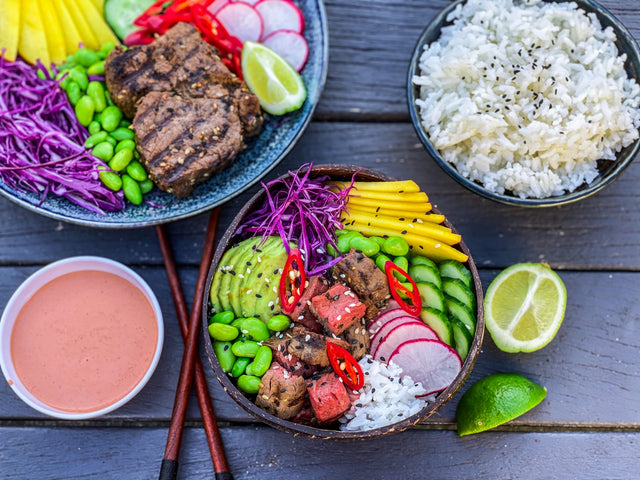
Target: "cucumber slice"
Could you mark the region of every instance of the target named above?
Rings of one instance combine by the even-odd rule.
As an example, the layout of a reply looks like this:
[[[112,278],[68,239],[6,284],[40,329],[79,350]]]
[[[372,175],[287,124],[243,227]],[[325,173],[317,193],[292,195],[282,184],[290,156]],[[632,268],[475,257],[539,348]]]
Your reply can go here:
[[[461,280],[470,290],[473,290],[473,279],[471,273],[461,262],[454,260],[447,260],[439,263],[439,270],[442,278],[449,278]]]
[[[455,317],[450,317],[449,319],[452,327],[454,344],[454,347],[463,362],[466,358],[473,340],[473,336],[462,322]]]
[[[155,1],[153,0],[105,0],[104,5],[104,13],[105,19],[108,24],[115,33],[122,41],[128,35],[139,28],[132,23]]]
[[[438,267],[435,262],[423,256],[416,255],[409,258],[409,261],[411,265],[424,265],[432,268],[437,270],[439,268]]]
[[[421,282],[416,284],[420,293],[423,308],[430,307],[445,313],[445,306],[443,293],[437,286],[432,283],[426,282]]]
[[[475,333],[476,320],[471,310],[465,305],[457,299],[445,294],[444,297],[445,311],[449,318],[454,317],[464,324],[472,335]]]
[[[444,293],[460,301],[472,311],[475,311],[475,296],[472,292],[462,281],[457,279],[445,278],[442,283],[442,289]]]
[[[410,265],[408,272],[412,279],[416,282],[427,282],[431,283],[435,285],[440,289],[442,289],[442,281],[438,269],[424,264],[420,264],[416,265]]]
[[[435,331],[441,341],[450,346],[453,346],[453,335],[452,324],[443,312],[432,308],[428,307],[422,309],[420,316],[424,323]]]

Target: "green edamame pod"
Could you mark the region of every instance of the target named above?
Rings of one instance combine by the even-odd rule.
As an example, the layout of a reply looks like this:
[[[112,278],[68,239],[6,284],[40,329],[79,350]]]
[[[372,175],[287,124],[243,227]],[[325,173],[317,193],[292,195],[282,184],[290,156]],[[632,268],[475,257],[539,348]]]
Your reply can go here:
[[[104,131],[100,131],[96,133],[95,133],[88,137],[84,144],[85,148],[92,148],[98,144],[105,141],[108,136],[108,133]],[[91,129],[91,125],[90,123],[90,127]]]
[[[409,250],[409,246],[405,239],[401,237],[397,236],[391,236],[386,239],[382,246],[382,250],[385,254],[390,255],[395,257],[408,255]]]
[[[123,114],[119,108],[115,106],[107,106],[103,111],[101,115],[101,122],[102,126],[106,131],[111,132],[115,130],[118,126]]]
[[[209,333],[212,338],[219,341],[228,341],[235,340],[239,334],[238,329],[230,325],[219,323],[214,323],[208,326]]]
[[[141,190],[137,182],[128,175],[124,174],[122,176],[123,185],[122,189],[123,189],[124,194],[128,201],[135,205],[140,205],[143,199]]]
[[[291,324],[290,318],[283,314],[282,314],[271,317],[268,321],[267,324],[268,329],[272,331],[276,331],[278,332],[283,331],[289,328]]]
[[[134,151],[135,149],[135,142],[132,140],[122,140],[118,142],[118,143],[115,150],[116,153],[123,149],[128,149]]]
[[[97,53],[93,51],[86,48],[81,48],[76,51],[74,55],[74,59],[76,63],[84,67],[88,67],[94,64],[94,63],[98,62],[99,58]]]
[[[88,130],[91,135],[93,135],[100,132],[101,131],[101,127],[100,123],[94,120],[89,124],[88,129]]]
[[[117,127],[112,133],[111,131],[111,136],[113,136],[116,140],[120,141],[128,139],[129,140],[133,140],[135,136],[134,132],[128,128],[122,127]]]
[[[260,320],[256,318],[251,317],[247,318],[244,318],[240,323],[239,329],[245,336],[251,340],[254,340],[258,342],[265,340],[270,337],[270,335],[266,325]]]
[[[69,71],[69,75],[70,79],[77,83],[82,91],[86,91],[89,81],[84,68],[78,64]]]
[[[241,375],[237,381],[238,388],[244,392],[250,394],[255,394],[259,392],[261,379],[257,377],[248,375]]]
[[[106,107],[106,100],[104,94],[104,88],[101,82],[96,81],[92,81],[88,84],[87,91],[87,95],[93,100],[95,107],[95,112],[102,112]]]
[[[224,372],[229,372],[233,369],[236,359],[235,355],[231,352],[231,343],[227,341],[213,341],[213,348],[219,363],[221,367]]]
[[[368,257],[372,257],[377,254],[380,250],[380,245],[374,241],[368,238],[364,237],[353,237],[350,242],[350,247],[360,251]]]
[[[233,353],[237,356],[248,357],[253,358],[257,351],[260,346],[257,342],[249,340],[240,340],[233,343],[232,348]],[[212,326],[217,325],[224,325],[222,324],[212,324]]]
[[[235,317],[233,311],[224,311],[214,314],[209,320],[209,324],[214,323],[218,323],[229,324],[233,321]]]
[[[144,182],[147,178],[147,174],[143,166],[137,161],[133,160],[126,166],[127,174],[135,180],[139,182]],[[125,151],[131,151],[129,150],[122,150]]]
[[[92,150],[92,154],[97,157],[100,158],[106,162],[109,162],[113,156],[114,152],[114,148],[108,141],[103,141],[94,146]]]
[[[103,59],[100,59],[100,60],[91,65],[87,70],[88,75],[104,75],[105,73],[105,63]]]
[[[95,110],[95,105],[92,99],[87,95],[85,95],[80,98],[75,106],[75,113],[78,120],[81,125],[88,127],[92,120]]]
[[[262,377],[270,367],[273,357],[271,348],[265,345],[260,347],[257,352],[251,365],[252,365],[251,371],[254,376]]]
[[[124,149],[114,154],[113,158],[109,161],[109,167],[113,170],[119,172],[125,169],[129,164],[133,158],[133,154],[131,150]]]
[[[246,357],[236,357],[235,362],[231,371],[233,377],[236,378],[245,373],[247,366],[251,363],[251,359]]]
[[[80,86],[74,81],[70,80],[67,86],[66,92],[70,103],[75,106],[79,100],[82,96],[82,92]]]
[[[150,192],[154,187],[154,183],[149,179],[148,179],[141,182],[139,182],[139,185],[141,192],[143,195]]]
[[[119,191],[122,187],[122,180],[118,174],[109,170],[103,170],[99,172],[99,177],[100,179],[106,187],[114,191]]]

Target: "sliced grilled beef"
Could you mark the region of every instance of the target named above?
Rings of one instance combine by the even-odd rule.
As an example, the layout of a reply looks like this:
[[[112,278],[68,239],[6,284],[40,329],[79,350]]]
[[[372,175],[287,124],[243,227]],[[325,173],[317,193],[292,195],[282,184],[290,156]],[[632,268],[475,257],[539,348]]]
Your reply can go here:
[[[326,345],[327,341],[334,343],[344,348],[348,348],[347,342],[341,339],[326,336],[312,332],[301,327],[294,327],[291,331],[286,333],[285,338],[289,333],[291,337],[288,347],[289,353],[297,356],[305,363],[323,368],[329,366],[330,364],[326,349]]]
[[[255,400],[256,405],[273,415],[286,420],[291,418],[298,414],[302,408],[304,403],[306,390],[306,381],[300,376],[289,373],[284,370],[282,366],[274,362],[261,379],[259,391]]]
[[[343,336],[349,345],[348,350],[355,359],[359,361],[368,352],[370,345],[370,335],[366,325],[366,321],[364,318],[349,327],[348,329],[344,331]]]
[[[322,331],[322,325],[318,322],[316,318],[310,311],[311,299],[316,296],[321,294],[327,291],[329,287],[327,280],[321,276],[314,276],[308,279],[308,284],[305,288],[302,295],[293,311],[289,316],[293,321],[302,325],[314,332],[319,333]]]

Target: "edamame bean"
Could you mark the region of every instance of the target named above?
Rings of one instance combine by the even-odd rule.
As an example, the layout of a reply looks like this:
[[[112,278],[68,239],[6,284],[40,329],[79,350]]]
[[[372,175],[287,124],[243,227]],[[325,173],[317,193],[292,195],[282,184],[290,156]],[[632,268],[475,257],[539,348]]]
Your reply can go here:
[[[87,69],[87,73],[90,75],[104,75],[105,73],[105,63],[103,59],[97,61],[93,64]]]
[[[381,248],[385,241],[385,239],[377,236],[370,236],[369,239],[376,242]]]
[[[119,124],[119,128],[120,127],[128,128],[131,124],[132,123],[128,120],[123,118],[120,122]]]
[[[265,340],[270,337],[270,335],[266,325],[260,320],[256,318],[250,317],[242,319],[239,328],[241,332],[251,340],[259,342]]]
[[[384,273],[385,269],[385,265],[387,261],[391,261],[391,259],[387,256],[383,254],[378,254],[375,259],[375,262],[378,268],[380,268]]]
[[[250,363],[246,366],[244,374],[252,376],[253,374],[254,376],[252,367],[253,363],[254,362],[250,361]],[[248,359],[250,360],[252,359]]]
[[[409,246],[405,239],[401,237],[395,236],[391,236],[386,239],[382,246],[382,251],[388,255],[394,256],[394,257],[407,255],[409,251]]]
[[[116,147],[115,151],[116,153],[123,149],[128,149],[134,151],[135,149],[135,142],[132,140],[121,140],[123,141],[119,141]]]
[[[93,135],[100,132],[101,131],[101,127],[100,123],[94,120],[89,124],[89,125],[88,129],[90,134]]]
[[[40,69],[37,70],[37,75],[40,79],[45,80],[47,79],[46,74]]]
[[[269,330],[278,332],[283,331],[289,328],[291,324],[290,318],[283,314],[279,314],[281,315],[276,315],[270,318],[267,323],[267,326]]]
[[[105,141],[111,144],[114,148],[115,150],[115,146],[117,145],[117,140],[116,140],[112,137],[109,134],[105,140]]]
[[[406,257],[401,256],[399,257],[395,257],[393,260],[394,264],[404,271],[404,272],[408,272],[409,265],[408,260]],[[400,274],[396,274],[396,275],[399,279],[404,280]]]
[[[341,254],[329,243],[327,243],[326,248],[327,253],[335,258],[339,256]]]
[[[148,179],[141,182],[139,182],[139,185],[141,192],[143,195],[150,192],[154,187],[154,183],[149,179]]]
[[[104,42],[106,43],[102,44],[99,51],[107,55],[112,51],[115,46],[116,45],[112,42]]]
[[[233,353],[237,356],[248,357],[253,358],[257,351],[260,346],[257,342],[249,340],[240,340],[233,343],[232,348]],[[217,324],[211,324],[214,325],[219,325]]]
[[[147,178],[147,174],[143,166],[137,161],[133,160],[126,166],[127,174],[135,180],[139,182],[144,182]],[[129,150],[121,150],[124,151],[131,151]]]
[[[246,357],[237,357],[231,371],[233,377],[236,378],[245,373],[247,366],[251,363],[251,359]]]
[[[108,106],[113,106],[115,105],[108,91],[105,91],[105,98]]]
[[[351,236],[347,235],[341,235],[337,240],[336,244],[340,253],[348,253],[350,249],[350,246]]]
[[[129,140],[133,140],[135,136],[134,132],[128,128],[122,127],[117,127],[112,133],[111,131],[111,136],[113,136],[116,140],[120,141],[128,139]]]
[[[109,170],[103,170],[99,172],[99,177],[100,179],[106,187],[114,191],[119,191],[122,187],[122,180],[118,174]]]
[[[99,58],[96,52],[93,51],[86,48],[81,48],[76,51],[74,55],[74,59],[76,63],[85,67],[88,67],[99,61]]]
[[[219,323],[212,323],[208,328],[209,333],[212,338],[219,341],[228,341],[235,340],[239,333],[238,329],[230,325]]]
[[[77,83],[82,91],[86,91],[89,81],[83,67],[78,65],[69,70],[69,75],[70,79]]]
[[[250,394],[256,394],[259,392],[261,379],[257,377],[248,375],[241,375],[237,381],[238,388],[244,392]]]
[[[94,102],[96,112],[102,112],[106,107],[106,100],[104,94],[104,88],[101,82],[95,81],[91,81],[88,85],[87,90],[87,94]]]
[[[108,141],[103,141],[94,146],[92,150],[92,154],[97,157],[105,161],[105,162],[109,162],[113,156],[114,152],[114,148]]]
[[[219,363],[221,367],[224,372],[229,372],[233,369],[236,359],[235,355],[231,352],[231,343],[227,341],[213,341],[213,348]]]
[[[124,149],[114,154],[113,158],[109,161],[109,167],[113,170],[119,172],[124,170],[129,164],[133,158],[133,154],[131,150]]]
[[[100,131],[96,133],[95,133],[88,137],[84,144],[85,148],[92,148],[98,144],[105,141],[108,136],[108,133],[104,131]],[[90,126],[91,128],[91,123]]]
[[[368,257],[372,257],[377,254],[380,250],[380,245],[374,241],[368,238],[364,237],[353,237],[350,242],[350,247],[360,251]]]
[[[78,120],[81,125],[88,127],[92,120],[95,110],[95,105],[92,99],[87,95],[85,95],[80,98],[75,106],[75,113]]]
[[[272,361],[272,351],[270,347],[264,345],[259,348],[257,352],[251,365],[252,365],[251,371],[253,375],[260,377],[264,375],[270,366]]]
[[[128,175],[123,173],[122,177],[123,185],[122,189],[123,189],[124,194],[128,201],[135,205],[140,205],[142,202],[142,193],[139,186],[137,182]]]
[[[74,81],[70,80],[67,86],[66,92],[70,103],[75,106],[79,100],[82,96],[82,92],[79,85]]]
[[[234,320],[235,316],[233,311],[222,311],[212,316],[209,320],[209,324],[213,323],[217,323],[230,324]]]
[[[117,128],[119,123],[122,118],[122,112],[118,107],[114,106],[107,106],[101,114],[101,122],[102,126],[106,131],[111,132]]]

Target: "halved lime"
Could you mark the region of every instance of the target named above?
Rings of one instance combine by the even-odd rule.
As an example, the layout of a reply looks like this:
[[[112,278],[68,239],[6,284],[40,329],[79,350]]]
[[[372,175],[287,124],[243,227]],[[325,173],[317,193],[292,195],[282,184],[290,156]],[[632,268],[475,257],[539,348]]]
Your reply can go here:
[[[545,346],[553,339],[563,321],[566,305],[566,289],[560,277],[546,264],[521,263],[509,267],[500,273],[488,287],[485,299],[485,318],[486,326],[498,348],[506,352],[532,352]]]
[[[248,87],[258,98],[263,109],[270,114],[279,115],[299,109],[305,101],[307,93],[304,83],[300,75],[279,55],[268,47],[258,43],[247,41],[243,47],[241,61],[242,74]]]
[[[540,403],[546,397],[547,389],[517,373],[497,373],[483,378],[470,387],[461,398],[456,409],[456,415],[457,431],[460,436],[481,432],[496,427],[525,413]]]

